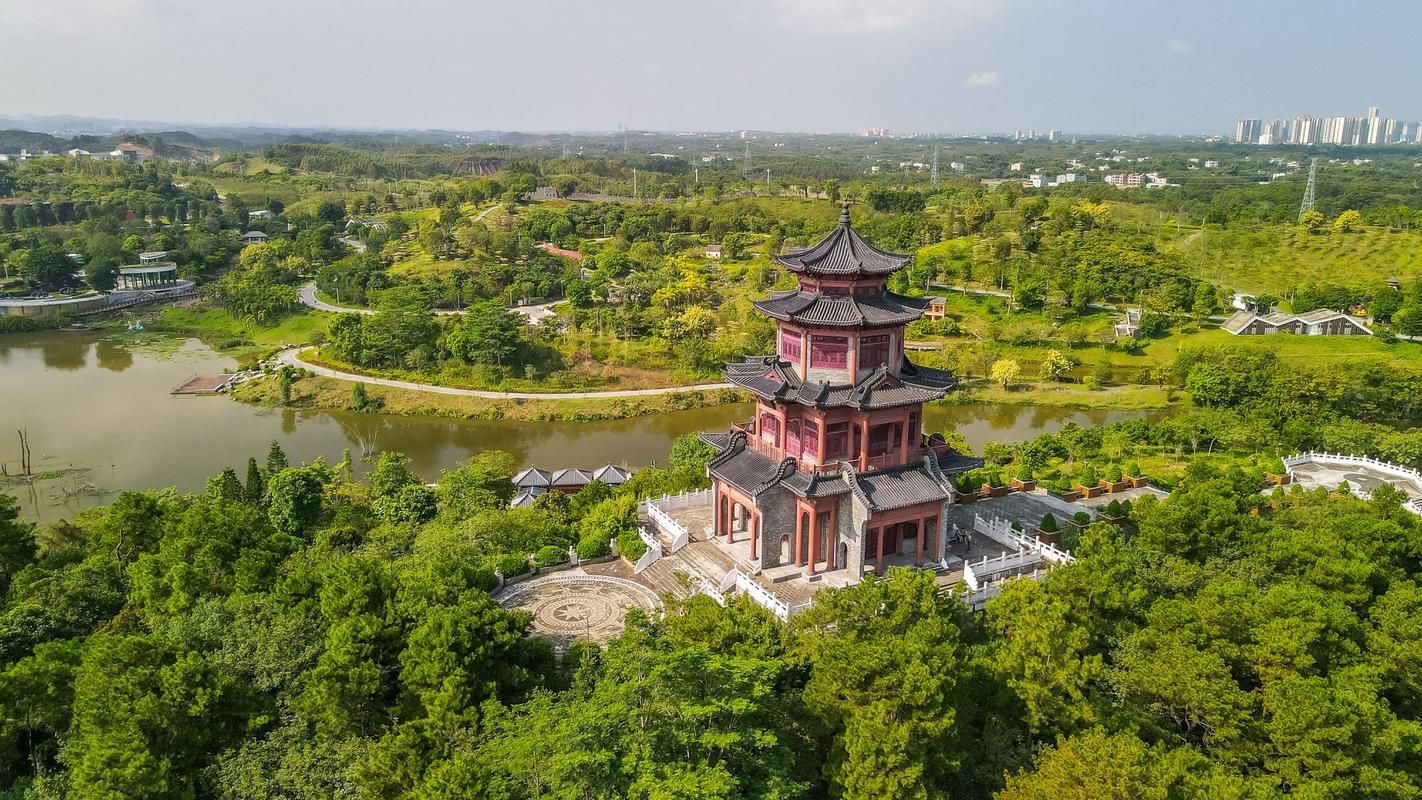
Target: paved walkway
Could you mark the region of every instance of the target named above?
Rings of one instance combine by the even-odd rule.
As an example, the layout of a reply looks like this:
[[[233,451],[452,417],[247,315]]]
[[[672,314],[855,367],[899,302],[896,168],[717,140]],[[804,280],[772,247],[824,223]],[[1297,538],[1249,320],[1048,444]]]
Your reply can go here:
[[[721,383],[633,390],[620,390],[581,392],[505,392],[456,388],[374,377],[345,372],[307,362],[301,358],[301,353],[312,348],[285,349],[276,357],[279,362],[296,368],[305,369],[315,374],[340,380],[441,394],[489,399],[541,399],[545,400],[618,398],[650,396],[683,392],[733,388],[731,384]]]
[[[317,297],[315,283],[311,282],[302,286],[299,291],[299,299],[302,304],[320,310],[335,313],[354,313],[364,315],[375,315],[376,309],[337,306],[321,300]],[[525,317],[529,323],[535,323],[546,317],[554,315],[553,308],[567,301],[560,300],[549,303],[538,305],[515,307],[511,310]],[[469,312],[465,310],[436,310],[434,314],[442,316],[462,315]]]

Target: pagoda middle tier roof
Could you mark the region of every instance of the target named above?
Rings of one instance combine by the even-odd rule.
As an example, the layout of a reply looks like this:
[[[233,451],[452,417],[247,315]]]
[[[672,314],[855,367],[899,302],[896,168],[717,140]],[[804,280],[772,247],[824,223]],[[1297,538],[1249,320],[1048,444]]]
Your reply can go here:
[[[918,366],[905,358],[898,372],[892,375],[887,367],[881,366],[856,383],[833,384],[823,381],[802,380],[790,364],[773,355],[756,357],[726,365],[725,376],[728,382],[746,389],[767,401],[791,402],[821,408],[855,408],[864,410],[896,407],[938,399],[957,387],[958,380],[947,371]]]
[[[796,273],[805,272],[829,276],[886,275],[902,268],[912,259],[912,255],[892,253],[873,246],[851,227],[847,202],[835,229],[817,244],[807,248],[791,251],[773,257],[776,262]]]
[[[852,328],[904,325],[919,319],[929,302],[924,298],[914,298],[887,291],[871,296],[833,295],[797,290],[772,292],[768,299],[754,302],[754,308],[775,319],[808,325]]]

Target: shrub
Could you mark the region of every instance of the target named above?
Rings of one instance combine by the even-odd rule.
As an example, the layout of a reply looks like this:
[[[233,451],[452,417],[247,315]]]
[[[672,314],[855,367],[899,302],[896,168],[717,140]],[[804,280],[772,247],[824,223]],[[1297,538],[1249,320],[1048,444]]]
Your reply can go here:
[[[1067,476],[1063,476],[1055,481],[1053,488],[1059,493],[1064,494],[1073,491],[1073,480]]]
[[[549,567],[565,563],[568,559],[566,548],[564,548],[554,545],[548,545],[539,549],[534,556],[535,561],[539,567]]]
[[[1024,482],[1030,482],[1033,478],[1033,472],[1030,466],[1026,464],[1021,464],[1018,469],[1016,476],[1017,480]]]
[[[1287,469],[1281,458],[1275,457],[1269,464],[1268,468],[1267,468],[1270,473],[1276,475],[1286,475]]]
[[[1044,515],[1039,527],[1041,531],[1049,533],[1056,532],[1059,530],[1058,524],[1053,514],[1049,512]]]
[[[981,481],[975,479],[974,472],[970,471],[959,476],[956,482],[957,491],[961,494],[975,494],[979,489],[981,485]]]
[[[1104,472],[1106,481],[1113,484],[1122,481],[1122,471],[1119,466],[1112,464],[1107,467]]]
[[[1095,468],[1090,465],[1086,465],[1079,474],[1077,482],[1086,487],[1091,487],[1096,486],[1099,482],[1099,477]]]
[[[1125,474],[1138,478],[1142,476],[1141,470],[1139,464],[1133,461],[1126,464],[1124,470]]]
[[[1083,527],[1089,525],[1091,522],[1091,518],[1090,513],[1083,511],[1074,514],[1071,519],[1072,523],[1079,527]]]
[[[1132,502],[1128,499],[1119,501],[1120,517],[1129,517],[1132,511]]]
[[[518,576],[528,572],[530,568],[529,562],[525,556],[513,554],[505,554],[498,557],[497,561],[498,569],[507,578]]]
[[[630,562],[636,562],[647,552],[648,547],[635,530],[624,531],[617,536],[617,540],[620,557]]]
[[[1121,506],[1118,500],[1114,499],[1104,507],[1103,511],[1106,516],[1112,518],[1118,518],[1122,516]]]
[[[590,536],[586,536],[577,543],[576,551],[580,559],[586,560],[598,558],[608,555],[610,551],[609,540],[601,537],[600,535],[595,534]]]

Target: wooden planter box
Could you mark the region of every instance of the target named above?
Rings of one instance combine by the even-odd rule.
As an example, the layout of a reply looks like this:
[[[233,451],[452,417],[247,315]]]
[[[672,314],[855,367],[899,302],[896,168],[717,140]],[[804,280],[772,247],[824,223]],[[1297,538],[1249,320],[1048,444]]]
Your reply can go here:
[[[1077,491],[1071,491],[1061,492],[1053,489],[1048,492],[1053,496],[1067,502],[1073,502],[1081,497]]]
[[[1099,485],[1105,492],[1112,493],[1123,491],[1131,486],[1130,482],[1123,478],[1121,481],[1113,483],[1102,480]]]
[[[1111,517],[1104,514],[1100,516],[1099,521],[1105,522],[1120,527],[1127,523],[1128,519],[1127,517]]]
[[[967,493],[959,492],[956,496],[957,502],[961,504],[973,504],[978,498],[978,493]]]
[[[1131,488],[1144,488],[1147,484],[1147,479],[1143,477],[1139,477],[1124,475],[1122,481],[1128,483]]]
[[[1088,499],[1097,497],[1103,495],[1104,491],[1101,485],[1089,487],[1074,483],[1073,488],[1079,496]]]
[[[1049,532],[1044,531],[1037,527],[1034,531],[1035,538],[1044,543],[1056,546],[1060,545],[1061,530]]]
[[[1013,477],[1011,484],[1012,489],[1023,492],[1030,492],[1035,490],[1037,484],[1036,480],[1023,481]]]
[[[1291,476],[1287,474],[1277,475],[1270,473],[1266,473],[1266,478],[1272,485],[1279,486],[1287,485],[1291,483]]]
[[[1006,496],[1010,491],[1010,487],[1006,486],[992,486],[988,484],[983,484],[979,492],[979,494],[989,497],[997,498]]]

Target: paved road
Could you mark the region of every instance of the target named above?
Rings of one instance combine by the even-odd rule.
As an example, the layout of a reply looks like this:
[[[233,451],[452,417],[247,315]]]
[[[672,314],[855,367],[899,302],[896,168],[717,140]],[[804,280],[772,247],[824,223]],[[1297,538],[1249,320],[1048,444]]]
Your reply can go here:
[[[321,300],[317,297],[315,283],[311,282],[299,288],[299,299],[302,304],[316,309],[334,313],[355,313],[365,315],[372,315],[376,313],[374,309],[337,306]],[[515,307],[511,310],[524,316],[530,324],[536,323],[546,317],[555,315],[553,308],[567,301],[560,300],[554,302],[538,305]],[[436,314],[442,316],[458,315],[467,313],[467,311],[437,310]]]
[[[506,392],[463,389],[372,377],[349,373],[322,366],[311,364],[301,359],[300,354],[309,348],[291,348],[281,352],[277,358],[280,363],[308,370],[315,374],[340,380],[393,387],[440,394],[491,399],[591,399],[635,397],[714,389],[733,388],[731,384],[722,383],[648,389],[581,392]]]

